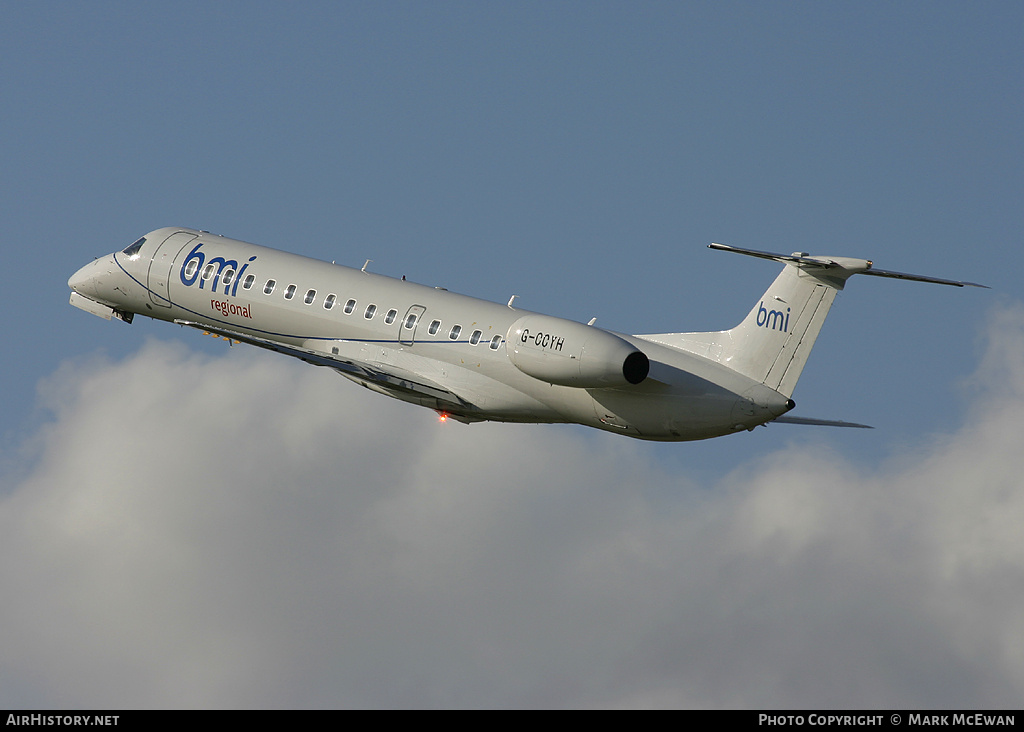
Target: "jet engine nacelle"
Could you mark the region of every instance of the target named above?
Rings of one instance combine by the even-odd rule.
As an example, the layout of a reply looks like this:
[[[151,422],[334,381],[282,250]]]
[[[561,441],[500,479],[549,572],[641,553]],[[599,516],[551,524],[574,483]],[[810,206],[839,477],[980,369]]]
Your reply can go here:
[[[603,330],[571,321],[549,316],[532,314],[522,317],[513,323],[506,336],[507,353],[513,364],[521,371],[535,378],[554,384],[576,387],[591,388],[622,386],[641,383],[647,376],[650,366],[647,356],[625,340]]]

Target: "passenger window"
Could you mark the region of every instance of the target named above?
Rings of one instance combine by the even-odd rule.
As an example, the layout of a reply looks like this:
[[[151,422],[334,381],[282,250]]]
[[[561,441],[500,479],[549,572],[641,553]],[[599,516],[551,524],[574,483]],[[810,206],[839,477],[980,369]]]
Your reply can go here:
[[[480,342],[482,334],[481,330],[475,330],[472,334],[470,338],[470,344],[475,346]]]
[[[441,322],[440,320],[433,320],[430,324],[428,331],[430,335],[434,335],[438,332]]]
[[[385,324],[389,325],[393,323],[397,316],[397,310],[391,309],[387,312],[384,320]]]
[[[351,299],[346,302],[344,309],[344,314],[350,314],[354,311],[356,304],[356,299]]]
[[[188,262],[185,268],[184,274],[186,279],[191,279],[195,274],[198,268],[199,264],[199,259],[193,259]]]
[[[499,347],[502,339],[502,335],[495,335],[491,340],[489,348],[496,351]]]
[[[209,280],[211,277],[215,268],[214,264],[208,264],[205,268],[202,275],[202,280]]]
[[[292,299],[298,286],[294,284],[290,284],[286,289],[284,293],[284,299],[288,300]]]
[[[336,300],[336,295],[332,293],[328,295],[325,299],[323,307],[327,310],[330,310],[333,306]]]
[[[225,287],[231,284],[235,273],[233,269],[227,269],[224,273],[222,279],[222,283]]]
[[[304,302],[308,305],[313,303],[315,299],[316,293],[316,289],[311,289],[306,292],[304,298]]]
[[[411,329],[415,328],[417,321],[417,313],[409,313],[405,321],[404,325],[405,329]]]
[[[268,295],[272,294],[276,286],[276,280],[270,278],[266,283],[264,287],[264,294]]]
[[[249,274],[245,279],[242,284],[243,289],[246,290],[252,289],[251,288],[254,283],[255,279],[255,275]]]
[[[457,340],[461,332],[461,325],[454,325],[451,330],[449,334],[449,339],[453,340]]]
[[[375,314],[376,310],[376,306],[377,305],[373,304],[368,305],[364,314],[364,318],[368,319],[368,320],[373,318]]]

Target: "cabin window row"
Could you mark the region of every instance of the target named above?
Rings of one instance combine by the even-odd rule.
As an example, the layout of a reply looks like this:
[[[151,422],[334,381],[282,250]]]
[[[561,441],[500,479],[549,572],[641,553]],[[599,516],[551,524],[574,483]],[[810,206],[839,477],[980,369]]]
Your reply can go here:
[[[222,283],[226,288],[234,281],[235,270],[228,268],[222,273]],[[317,292],[315,288],[311,288],[303,295],[303,302],[307,305],[312,305],[315,301]],[[324,309],[331,310],[337,302],[337,294],[331,293],[326,296],[323,303]],[[403,326],[409,330],[415,329],[418,319],[417,313],[410,313]],[[264,295],[270,295],[275,291],[277,283],[275,279],[267,279],[263,289]],[[457,324],[452,326],[448,334],[450,340],[459,340],[463,326]],[[377,305],[370,303],[365,310],[362,317],[371,321],[377,312]],[[293,300],[297,290],[297,284],[289,284],[284,291],[284,299]],[[389,309],[384,317],[384,324],[389,325],[393,324],[397,317],[397,309]],[[357,303],[356,299],[348,299],[342,311],[347,315],[351,315],[355,310]],[[434,319],[428,326],[428,335],[437,335],[442,321]],[[192,277],[199,265],[194,259],[186,266],[185,277]],[[249,274],[242,282],[243,291],[251,289],[255,281],[255,275]],[[470,345],[478,345],[482,338],[482,331],[474,330],[469,339]],[[209,263],[202,273],[202,279],[209,280],[213,275],[216,266]],[[495,351],[500,345],[502,339],[501,335],[494,335],[488,346]]]
[[[234,282],[235,272],[234,268],[223,269],[221,273],[219,285],[226,287],[230,286]],[[184,272],[184,277],[188,279],[192,278],[195,274],[199,264],[198,260],[193,259],[187,263]],[[206,265],[202,273],[202,280],[209,281],[217,270],[216,264],[211,264]],[[242,287],[245,291],[251,289],[255,281],[255,275],[249,273],[242,282]]]
[[[404,324],[405,329],[411,330],[416,327],[418,320],[418,315],[415,313],[409,313]],[[448,334],[448,338],[453,341],[458,339],[461,334],[462,326],[458,324],[452,326]],[[428,327],[428,334],[433,335],[437,335],[441,325],[441,320],[436,319],[431,321]],[[474,346],[479,344],[482,338],[482,331],[478,329],[473,331],[469,339],[469,343]],[[489,347],[495,351],[500,345],[502,337],[500,334],[492,337]]]

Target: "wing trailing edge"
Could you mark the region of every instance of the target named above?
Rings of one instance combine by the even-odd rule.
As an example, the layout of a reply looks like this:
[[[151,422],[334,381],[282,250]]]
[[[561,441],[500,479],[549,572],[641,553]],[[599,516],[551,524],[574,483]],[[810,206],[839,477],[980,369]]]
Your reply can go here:
[[[351,379],[390,393],[400,398],[404,395],[436,400],[438,409],[454,410],[471,419],[477,407],[441,385],[431,382],[419,375],[410,374],[400,369],[386,370],[344,355],[322,352],[297,346],[291,346],[250,335],[239,331],[201,322],[175,319],[176,324],[219,336],[231,341],[244,343],[294,357],[313,365],[330,368]]]

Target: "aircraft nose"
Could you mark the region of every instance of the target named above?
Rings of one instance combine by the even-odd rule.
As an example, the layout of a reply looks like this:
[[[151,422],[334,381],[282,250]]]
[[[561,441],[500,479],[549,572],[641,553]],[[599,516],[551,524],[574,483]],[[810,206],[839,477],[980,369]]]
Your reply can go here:
[[[112,256],[98,258],[82,267],[69,278],[68,285],[71,290],[85,296],[94,298],[99,296],[104,280],[112,275],[114,262]]]
[[[71,276],[68,281],[68,286],[75,292],[85,295],[94,294],[95,286],[94,279],[96,263],[95,261],[82,267]]]

